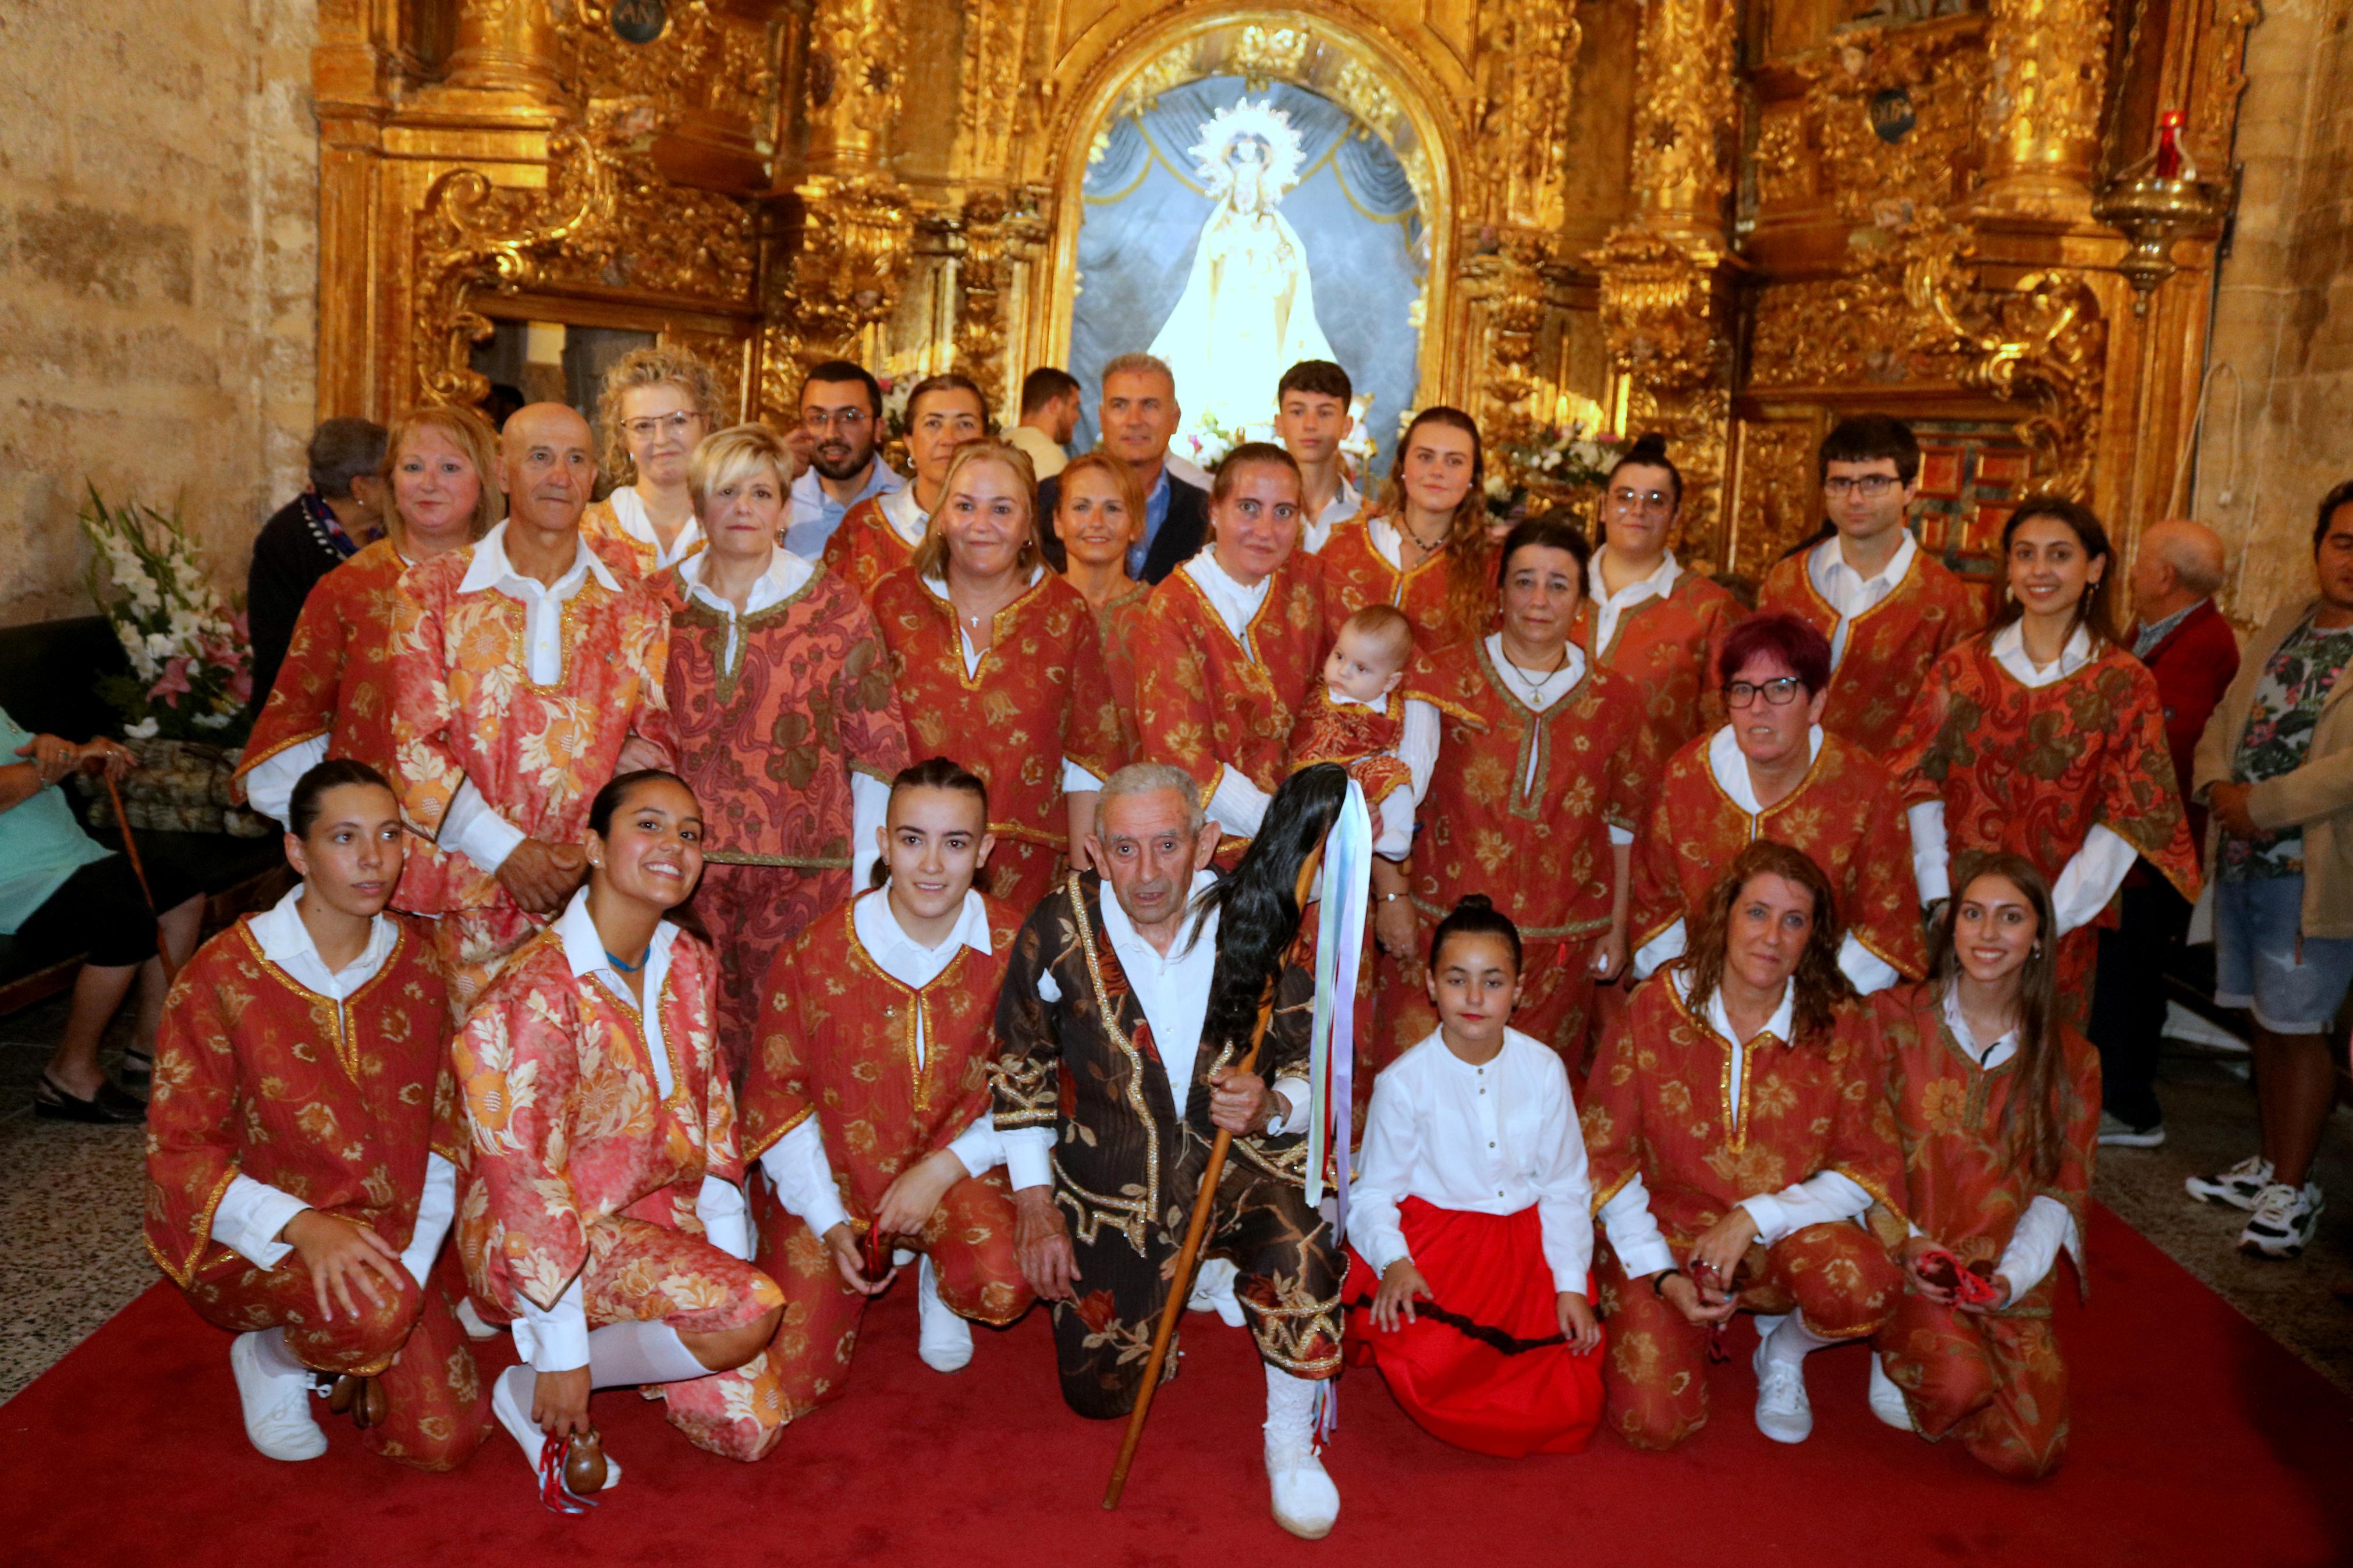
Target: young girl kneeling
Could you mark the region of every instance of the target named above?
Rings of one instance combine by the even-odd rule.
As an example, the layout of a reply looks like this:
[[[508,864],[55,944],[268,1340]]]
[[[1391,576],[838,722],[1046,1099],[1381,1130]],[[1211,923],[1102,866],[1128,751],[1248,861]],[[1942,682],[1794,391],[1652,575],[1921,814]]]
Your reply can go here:
[[[1350,1361],[1377,1364],[1397,1399],[1422,1427],[1463,1448],[1506,1458],[1581,1451],[1602,1412],[1600,1329],[1590,1303],[1591,1194],[1585,1151],[1565,1068],[1554,1050],[1507,1026],[1518,996],[1522,943],[1516,927],[1482,895],[1466,896],[1435,929],[1429,961],[1429,991],[1440,1027],[1385,1069],[1376,1081],[1346,1232],[1352,1253],[1346,1290]]]

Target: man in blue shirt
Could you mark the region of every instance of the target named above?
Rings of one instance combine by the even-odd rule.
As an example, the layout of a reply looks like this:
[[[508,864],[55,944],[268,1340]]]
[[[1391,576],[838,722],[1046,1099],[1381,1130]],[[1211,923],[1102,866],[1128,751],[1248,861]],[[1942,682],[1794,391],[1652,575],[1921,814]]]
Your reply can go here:
[[[1102,448],[1126,463],[1146,498],[1145,534],[1128,552],[1129,575],[1155,584],[1199,551],[1207,533],[1208,491],[1170,471],[1167,447],[1181,417],[1172,373],[1165,363],[1146,353],[1129,353],[1113,359],[1103,367],[1098,413]],[[1039,486],[1039,516],[1050,521],[1059,498],[1059,484],[1050,479]],[[1047,557],[1058,571],[1063,568],[1061,547],[1049,522],[1042,529]]]
[[[812,563],[821,558],[827,543],[849,508],[872,496],[900,489],[905,481],[881,460],[877,448],[882,435],[882,403],[880,386],[871,374],[851,362],[838,360],[823,363],[810,372],[800,396],[802,427],[786,437],[788,445],[806,467],[791,488],[791,510],[782,542],[788,552]]]

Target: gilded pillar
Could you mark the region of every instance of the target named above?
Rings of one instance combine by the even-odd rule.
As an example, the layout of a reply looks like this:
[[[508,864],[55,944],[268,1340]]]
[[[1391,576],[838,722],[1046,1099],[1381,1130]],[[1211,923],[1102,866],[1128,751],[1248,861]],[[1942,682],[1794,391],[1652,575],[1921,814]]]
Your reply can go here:
[[[553,0],[461,0],[445,81],[452,88],[522,94],[537,101],[553,102],[561,93],[556,69],[557,30]]]
[[[1989,42],[1991,65],[1986,103],[1989,151],[1986,183],[1976,204],[1981,212],[2072,223],[2088,219],[2097,151],[2110,23],[2102,0],[1990,0]]]

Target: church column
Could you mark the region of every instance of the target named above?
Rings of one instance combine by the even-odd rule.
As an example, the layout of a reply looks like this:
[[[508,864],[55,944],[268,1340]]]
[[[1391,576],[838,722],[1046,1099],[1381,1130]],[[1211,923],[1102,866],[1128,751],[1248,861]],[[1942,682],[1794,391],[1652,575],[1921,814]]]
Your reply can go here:
[[[2089,219],[2110,23],[2102,0],[1990,0],[1989,46],[1992,59],[1986,113],[1992,133],[1987,181],[1976,203],[1980,212],[2075,223]]]
[[[1719,503],[1725,466],[1730,351],[1728,279],[1736,266],[1725,228],[1739,111],[1736,73],[1736,9],[1732,0],[1651,0],[1639,39],[1631,181],[1637,213],[1588,258],[1600,276],[1603,331],[1615,369],[1627,381],[1630,432],[1655,429],[1666,436],[1685,479],[1683,538],[1690,554],[1722,561],[1724,528]]]
[[[454,88],[520,93],[540,101],[552,103],[561,93],[555,68],[557,32],[552,0],[461,0],[446,79]]]

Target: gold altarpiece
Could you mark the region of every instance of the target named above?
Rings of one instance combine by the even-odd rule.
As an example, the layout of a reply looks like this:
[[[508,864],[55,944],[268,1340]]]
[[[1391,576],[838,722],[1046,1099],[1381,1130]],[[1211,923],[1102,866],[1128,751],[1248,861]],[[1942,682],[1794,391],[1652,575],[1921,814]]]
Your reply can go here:
[[[2093,216],[2095,199],[2151,147],[2161,111],[2185,114],[2188,151],[2211,181],[2228,168],[2249,0],[1305,0],[1282,6],[1065,0],[322,0],[312,77],[322,139],[320,411],[384,416],[420,402],[476,400],[488,389],[469,357],[497,320],[628,328],[694,348],[722,366],[739,413],[786,425],[803,368],[840,353],[891,371],[967,370],[1010,404],[1021,373],[1068,347],[1080,192],[1090,147],[1113,118],[1204,76],[1290,82],[1337,102],[1393,152],[1413,184],[1429,242],[1418,400],[1471,407],[1493,440],[1551,416],[1564,394],[1599,403],[1621,427],[1668,431],[1689,477],[1685,552],[1751,575],[1818,518],[1811,447],[1840,412],[1885,407],[1930,429],[1942,547],[1974,549],[2002,495],[2043,483],[2090,498],[2127,536],[2179,504],[2178,467],[2195,398],[2222,203],[2176,229],[2172,271],[2142,293],[2126,274],[2127,239]]]

